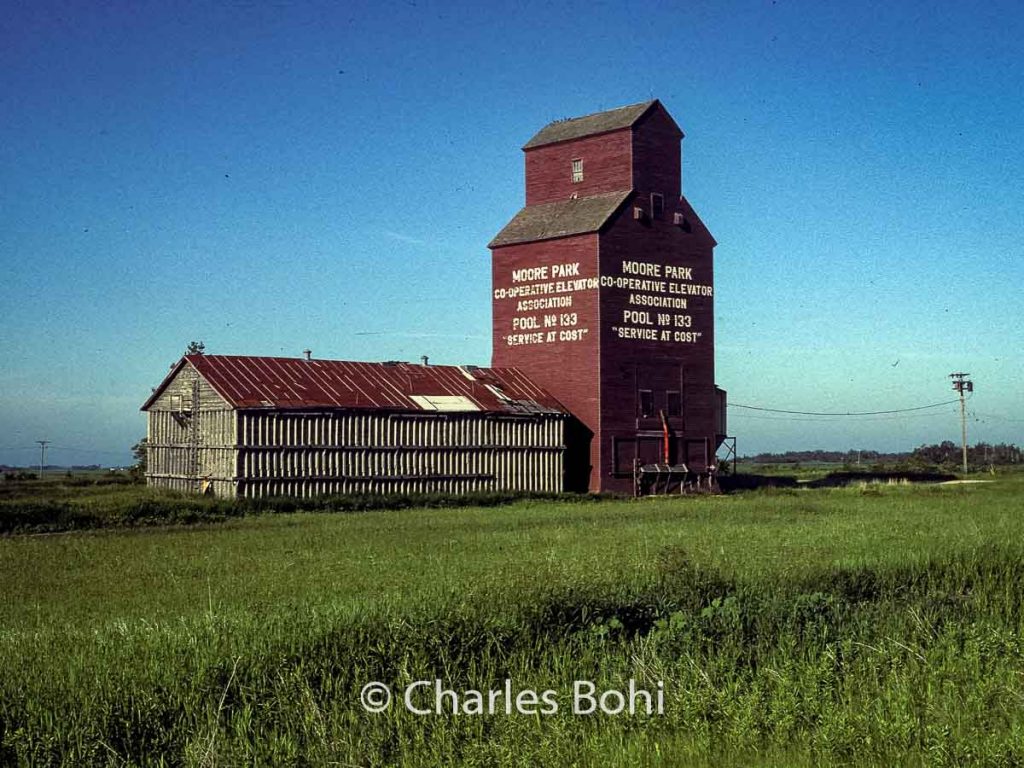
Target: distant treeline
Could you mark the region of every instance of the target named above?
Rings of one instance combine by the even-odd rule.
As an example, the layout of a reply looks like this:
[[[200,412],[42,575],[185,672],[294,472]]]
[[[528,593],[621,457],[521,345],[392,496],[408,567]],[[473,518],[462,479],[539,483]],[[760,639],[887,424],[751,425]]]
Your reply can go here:
[[[1024,463],[1024,455],[1021,448],[1015,445],[1002,443],[995,445],[981,442],[968,447],[968,464],[973,465],[1011,465]],[[916,449],[911,455],[911,459],[932,464],[956,464],[962,462],[962,450],[961,446],[950,441],[945,441],[940,444],[923,446]]]
[[[103,468],[101,464],[78,465],[56,465],[48,464],[44,466],[44,471],[95,471]],[[0,464],[0,472],[11,472],[25,469],[32,470],[38,470],[39,464],[30,464],[22,466],[16,466]]]
[[[741,460],[760,464],[833,463],[848,465],[901,464],[939,466],[956,466],[962,461],[961,446],[951,441],[945,441],[939,444],[923,445],[910,452],[887,453],[871,450],[828,451],[819,450],[790,451],[778,453],[764,453],[743,457]],[[1002,443],[995,445],[982,442],[968,447],[968,464],[978,466],[1024,464],[1024,452],[1016,445]]]
[[[900,453],[884,453],[872,450],[828,451],[819,449],[817,450],[789,451],[778,453],[760,453],[752,456],[742,457],[741,460],[759,463],[795,463],[814,462],[852,464],[863,463],[894,462],[908,461],[912,455],[906,452]]]

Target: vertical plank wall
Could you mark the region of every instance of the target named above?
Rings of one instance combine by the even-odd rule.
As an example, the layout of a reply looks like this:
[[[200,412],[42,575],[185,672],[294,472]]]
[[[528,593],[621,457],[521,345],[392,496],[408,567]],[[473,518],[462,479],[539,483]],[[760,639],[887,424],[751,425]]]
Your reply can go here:
[[[235,443],[236,413],[191,366],[185,366],[148,410],[147,429],[148,444],[146,477],[148,485],[180,491],[211,492],[218,496],[234,496],[236,486],[235,470],[237,449]],[[198,422],[192,407],[198,394]]]
[[[562,415],[500,416],[476,413],[426,415],[365,410],[320,413],[240,412],[238,416],[238,459],[239,495],[250,497],[277,495],[309,496],[338,493],[458,493],[499,490],[561,492],[563,485],[564,424]]]

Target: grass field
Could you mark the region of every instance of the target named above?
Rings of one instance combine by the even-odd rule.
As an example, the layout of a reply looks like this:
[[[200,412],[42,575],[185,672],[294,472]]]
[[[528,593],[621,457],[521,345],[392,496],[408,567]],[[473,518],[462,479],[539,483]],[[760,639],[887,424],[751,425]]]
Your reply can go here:
[[[500,507],[226,516],[216,524],[1,537],[0,542],[0,764],[53,765],[777,765],[1024,765],[1024,474],[973,486],[856,485],[848,488],[764,490],[731,495],[596,503],[535,500]],[[437,679],[451,690],[552,690],[559,708],[554,714],[475,714],[414,714],[402,707],[401,692],[412,681]],[[630,679],[653,692],[663,683],[664,714],[575,715],[571,710],[573,681],[592,681],[598,690],[625,689]],[[371,680],[390,684],[397,698],[383,714],[364,712],[359,690]],[[145,493],[129,487],[105,489],[100,495]]]

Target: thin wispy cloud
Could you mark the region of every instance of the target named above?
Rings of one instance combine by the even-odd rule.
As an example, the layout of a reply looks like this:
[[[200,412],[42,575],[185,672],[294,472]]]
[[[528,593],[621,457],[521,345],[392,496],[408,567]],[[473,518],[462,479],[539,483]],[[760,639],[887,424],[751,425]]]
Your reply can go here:
[[[401,233],[388,230],[384,230],[384,234],[388,237],[392,239],[403,243],[420,246],[424,246],[433,245],[429,241]]]
[[[353,336],[387,336],[411,338],[447,338],[470,339],[489,339],[491,336],[480,334],[454,334],[413,332],[391,331],[375,331],[373,332],[355,332]]]

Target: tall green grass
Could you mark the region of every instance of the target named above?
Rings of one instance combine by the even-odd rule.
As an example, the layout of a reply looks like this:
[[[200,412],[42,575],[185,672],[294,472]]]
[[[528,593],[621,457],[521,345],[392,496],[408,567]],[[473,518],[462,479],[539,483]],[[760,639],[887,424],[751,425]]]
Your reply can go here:
[[[479,492],[459,496],[437,493],[409,494],[354,494],[316,497],[303,499],[283,496],[254,499],[224,499],[150,488],[123,475],[99,478],[61,477],[43,480],[0,481],[0,534],[52,533],[78,530],[220,523],[230,519],[256,515],[290,513],[299,511],[332,513],[417,508],[462,507],[466,506],[491,507],[528,499],[592,502],[612,497],[598,495],[561,493]]]
[[[237,765],[241,764],[384,765],[1020,765],[1024,760],[1024,660],[1020,585],[1024,580],[1022,484],[1014,478],[983,486],[771,491],[736,496],[577,504],[530,500],[507,507],[389,511],[339,516],[301,514],[233,520],[216,527],[0,539],[0,763],[35,765]],[[518,688],[555,689],[566,706],[574,679],[622,689],[628,679],[666,685],[664,716],[520,716],[413,715],[399,706],[374,716],[363,711],[357,699],[362,684],[377,679],[400,689],[413,680],[438,678],[455,690],[499,688],[507,677]]]

